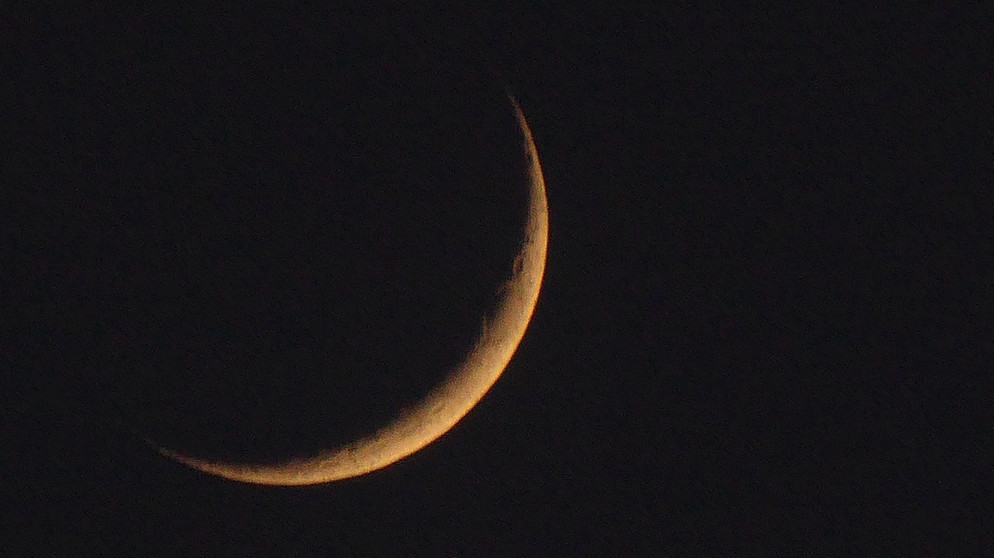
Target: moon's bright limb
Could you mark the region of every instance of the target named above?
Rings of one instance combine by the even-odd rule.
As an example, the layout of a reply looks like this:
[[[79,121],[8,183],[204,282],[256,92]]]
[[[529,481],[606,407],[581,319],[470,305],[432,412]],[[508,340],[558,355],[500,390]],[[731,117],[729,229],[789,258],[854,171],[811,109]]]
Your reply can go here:
[[[529,209],[521,250],[515,262],[513,277],[500,289],[502,296],[493,315],[485,318],[483,333],[464,360],[414,408],[407,410],[373,435],[311,457],[281,463],[264,465],[206,461],[165,448],[157,448],[161,454],[198,470],[229,479],[249,483],[272,485],[303,485],[323,483],[358,476],[387,466],[421,449],[448,431],[475,406],[503,372],[523,337],[536,305],[544,273],[548,236],[548,211],[545,187],[537,152],[528,124],[513,96],[511,100],[523,137],[523,146],[528,163],[529,189]]]

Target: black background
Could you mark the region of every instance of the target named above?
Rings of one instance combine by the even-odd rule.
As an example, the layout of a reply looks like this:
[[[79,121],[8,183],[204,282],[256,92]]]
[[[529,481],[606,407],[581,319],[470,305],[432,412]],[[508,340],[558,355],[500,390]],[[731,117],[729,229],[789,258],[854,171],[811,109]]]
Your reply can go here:
[[[526,9],[303,8],[103,11],[92,8],[2,16],[3,196],[4,360],[10,382],[3,399],[3,549],[5,555],[246,555],[733,554],[804,553],[929,555],[989,548],[991,423],[991,180],[990,66],[982,64],[984,14],[805,10],[732,11],[644,4],[587,9],[540,3]],[[221,481],[164,459],[142,442],[141,435],[205,456],[274,460],[354,438],[416,400],[466,351],[513,260],[524,214],[522,145],[502,87],[514,92],[531,124],[547,179],[551,224],[546,281],[533,321],[507,372],[478,406],[446,436],[408,459],[361,478],[309,488],[267,488]]]

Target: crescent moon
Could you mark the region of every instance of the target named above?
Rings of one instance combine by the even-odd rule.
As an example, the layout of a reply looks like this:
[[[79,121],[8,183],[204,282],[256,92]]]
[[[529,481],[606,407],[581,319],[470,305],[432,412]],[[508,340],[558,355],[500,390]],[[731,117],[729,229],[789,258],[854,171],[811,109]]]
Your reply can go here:
[[[516,100],[509,95],[523,138],[523,147],[528,166],[529,209],[520,251],[515,261],[513,275],[500,289],[501,296],[492,315],[484,317],[483,332],[464,360],[415,407],[402,412],[397,418],[370,436],[311,457],[273,464],[250,464],[208,461],[155,445],[157,451],[163,455],[202,472],[245,483],[288,486],[324,483],[359,476],[388,466],[420,450],[447,432],[473,408],[503,373],[524,335],[537,302],[544,274],[548,239],[548,207],[544,181],[537,152],[529,126]]]

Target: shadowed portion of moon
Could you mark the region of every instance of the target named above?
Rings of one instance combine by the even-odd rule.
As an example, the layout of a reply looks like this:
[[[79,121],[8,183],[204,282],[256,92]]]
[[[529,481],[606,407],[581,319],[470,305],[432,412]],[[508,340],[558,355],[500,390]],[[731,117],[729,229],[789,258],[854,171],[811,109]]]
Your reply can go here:
[[[400,48],[369,49],[360,64],[342,65],[330,56],[326,65],[269,52],[237,51],[228,57],[179,42],[168,46],[168,56],[150,55],[139,73],[122,66],[120,82],[95,84],[88,97],[102,116],[84,120],[84,133],[97,147],[68,160],[79,161],[71,240],[79,265],[80,299],[85,299],[87,330],[100,345],[88,365],[122,409],[125,422],[164,446],[209,460],[272,463],[347,444],[370,435],[396,417],[398,410],[416,405],[460,363],[480,333],[482,313],[500,303],[496,288],[510,276],[528,209],[527,162],[521,155],[521,132],[502,90],[440,57],[404,56]]]
[[[497,287],[511,275],[529,205],[528,162],[521,154],[521,131],[503,91],[450,56],[429,56],[415,48],[367,45],[357,63],[344,63],[329,50],[327,57],[294,57],[295,41],[283,52],[266,41],[244,45],[179,41],[129,53],[81,92],[76,136],[89,139],[62,158],[72,189],[66,206],[67,284],[92,349],[81,364],[118,405],[125,423],[167,447],[209,460],[274,463],[344,445],[370,435],[396,417],[398,410],[416,405],[462,361],[480,333],[482,314],[501,302]]]
[[[519,253],[512,266],[510,276],[499,288],[497,307],[484,316],[479,336],[463,360],[415,406],[399,409],[399,415],[372,434],[331,450],[324,450],[313,456],[272,464],[250,464],[204,459],[162,447],[158,448],[162,454],[199,470],[234,480],[259,484],[290,485],[315,484],[361,475],[386,466],[415,452],[444,434],[472,409],[503,372],[523,336],[537,301],[544,271],[548,229],[548,212],[544,184],[534,143],[523,113],[511,99],[524,140],[524,151],[527,160],[528,212]]]

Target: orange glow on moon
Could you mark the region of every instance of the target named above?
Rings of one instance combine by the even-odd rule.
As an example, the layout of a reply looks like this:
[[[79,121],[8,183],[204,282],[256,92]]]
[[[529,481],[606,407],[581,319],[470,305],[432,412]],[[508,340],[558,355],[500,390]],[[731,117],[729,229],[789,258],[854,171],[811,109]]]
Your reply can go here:
[[[370,436],[311,457],[273,464],[246,464],[206,461],[165,448],[156,447],[161,454],[200,471],[232,480],[248,483],[283,486],[316,484],[354,477],[383,468],[420,450],[447,432],[477,404],[504,371],[523,337],[535,308],[543,279],[548,241],[548,207],[544,181],[537,152],[529,126],[517,102],[510,98],[523,136],[523,145],[529,168],[529,210],[521,249],[514,263],[513,275],[499,290],[502,296],[495,312],[484,318],[483,332],[462,362],[416,406],[403,412],[394,420]]]

